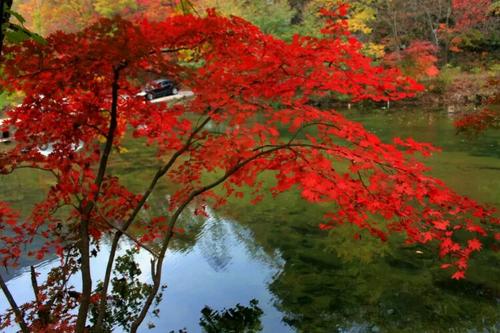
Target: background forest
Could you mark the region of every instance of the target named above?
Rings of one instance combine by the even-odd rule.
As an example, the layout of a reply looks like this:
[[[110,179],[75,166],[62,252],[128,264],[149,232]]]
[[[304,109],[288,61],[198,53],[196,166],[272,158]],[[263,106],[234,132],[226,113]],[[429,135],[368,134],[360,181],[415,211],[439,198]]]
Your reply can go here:
[[[500,1],[496,0],[348,0],[350,9],[347,19],[350,31],[365,45],[364,52],[377,63],[400,67],[404,73],[425,84],[427,90],[410,102],[429,107],[446,106],[452,112],[470,111],[484,105],[498,104],[498,78],[500,74],[499,52],[500,40]],[[145,17],[150,20],[161,20],[176,12],[192,12],[203,15],[208,8],[215,8],[223,14],[240,16],[259,26],[263,31],[288,41],[296,34],[317,36],[323,23],[318,10],[322,7],[337,4],[336,0],[200,0],[184,1],[146,0],[22,0],[14,2],[14,9],[24,16],[26,28],[43,36],[61,30],[68,32],[79,31],[101,17],[110,17],[118,15],[131,19]],[[497,127],[499,119],[497,112],[493,114],[479,114],[481,122],[485,117],[488,127]],[[465,124],[472,122],[478,124],[478,119],[464,119]],[[0,104],[6,103],[1,97]]]

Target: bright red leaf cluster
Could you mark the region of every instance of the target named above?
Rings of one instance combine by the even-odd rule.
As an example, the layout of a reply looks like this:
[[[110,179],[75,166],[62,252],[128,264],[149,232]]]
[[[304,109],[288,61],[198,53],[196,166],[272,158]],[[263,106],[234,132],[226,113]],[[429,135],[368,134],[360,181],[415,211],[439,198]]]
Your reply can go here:
[[[121,19],[103,20],[81,32],[72,34],[58,33],[49,36],[45,46],[29,42],[6,49],[2,84],[27,94],[23,104],[9,112],[10,124],[16,127],[16,147],[0,159],[0,171],[6,174],[21,166],[48,170],[56,179],[45,200],[37,205],[26,221],[20,222],[4,203],[0,208],[2,227],[20,231],[18,238],[2,238],[3,248],[28,242],[36,235],[46,238],[48,243],[37,254],[42,256],[53,246],[62,244],[58,235],[68,242],[84,239],[89,233],[96,241],[104,233],[127,229],[135,222],[150,226],[144,240],[159,238],[172,231],[179,212],[193,202],[201,212],[206,204],[224,204],[230,195],[241,196],[240,186],[253,186],[256,201],[262,186],[257,177],[264,171],[273,171],[277,182],[271,190],[275,194],[294,188],[299,189],[304,199],[312,203],[331,202],[331,212],[324,217],[323,229],[349,222],[384,240],[392,233],[404,233],[410,243],[438,243],[441,257],[455,269],[454,279],[463,277],[470,255],[481,248],[480,238],[487,236],[490,225],[499,223],[491,210],[455,193],[438,180],[427,175],[428,170],[415,154],[430,155],[436,148],[408,139],[395,139],[393,144],[385,143],[358,123],[349,120],[336,110],[322,110],[313,105],[317,98],[342,95],[354,100],[395,100],[412,96],[423,87],[396,70],[376,66],[360,52],[362,44],[347,32],[345,23],[335,11],[323,11],[329,19],[322,38],[296,36],[290,44],[264,34],[256,27],[237,17],[224,18],[211,11],[206,17],[177,16],[155,23],[144,21],[133,23]],[[105,167],[108,157],[121,149],[128,130],[157,148],[158,162],[166,163],[157,173],[158,178],[169,177],[178,187],[172,190],[169,204],[171,228],[165,228],[165,217],[138,217],[137,209],[148,209],[144,203],[149,194],[132,193]],[[152,74],[171,77],[193,91],[195,98],[176,105],[152,104],[136,97],[142,79]],[[13,263],[19,256],[18,250],[2,253],[3,263]],[[40,144],[52,144],[55,150],[48,157],[39,153]],[[217,179],[210,184],[203,176],[210,172]],[[212,190],[219,185],[223,186],[225,195]],[[66,214],[55,214],[63,207],[70,211]],[[209,122],[222,130],[212,131]],[[75,147],[82,144],[84,149],[75,151]]]
[[[131,194],[113,177],[107,178],[100,189],[93,187],[96,174],[94,167],[101,153],[99,140],[108,130],[114,67],[123,66],[124,75],[119,79],[118,124],[114,147],[119,148],[128,124],[135,127],[135,137],[145,137],[158,147],[159,155],[165,156],[180,149],[197,124],[185,117],[185,113],[208,117],[214,122],[227,125],[225,132],[214,134],[205,129],[198,132],[195,139],[201,144],[187,148],[188,158],[168,175],[184,187],[175,193],[170,204],[174,208],[194,189],[201,185],[201,177],[205,172],[215,170],[232,170],[245,160],[253,160],[230,176],[225,184],[228,191],[243,184],[256,185],[256,176],[264,170],[275,170],[278,184],[272,191],[281,192],[297,184],[308,201],[333,201],[337,208],[328,218],[330,224],[353,223],[380,236],[383,229],[406,232],[411,241],[441,240],[442,253],[466,257],[474,250],[451,241],[454,230],[477,226],[474,217],[484,219],[491,215],[489,211],[445,188],[441,182],[425,175],[426,167],[407,154],[415,152],[427,153],[429,147],[412,141],[396,140],[397,145],[385,144],[359,124],[348,120],[337,111],[316,109],[308,102],[314,97],[337,93],[350,96],[353,100],[372,99],[377,100],[400,99],[414,94],[421,87],[396,71],[373,66],[370,60],[359,52],[361,44],[338,26],[333,17],[325,31],[333,33],[322,38],[297,37],[289,44],[261,33],[257,28],[238,18],[227,19],[210,12],[208,17],[178,16],[159,23],[142,22],[138,26],[119,19],[102,21],[81,33],[73,34],[57,33],[49,37],[47,47],[30,42],[6,50],[14,57],[5,59],[5,83],[27,95],[23,104],[9,113],[11,124],[17,126],[16,137],[17,145],[2,162],[3,173],[24,164],[58,173],[58,183],[51,190],[46,201],[34,210],[31,221],[37,225],[54,225],[52,210],[58,205],[70,204],[76,197],[84,203],[100,191],[101,214],[108,218],[125,218],[139,196]],[[191,87],[197,97],[186,104],[171,106],[149,104],[133,97],[138,90],[131,79],[145,71],[167,74]],[[203,62],[201,67],[183,67],[180,63],[182,55],[174,51],[191,49],[193,62]],[[53,142],[55,151],[48,158],[39,154],[37,146]],[[305,135],[305,140],[282,140],[279,133],[284,130],[297,137]],[[96,212],[92,219],[95,229],[101,229],[101,218]],[[85,150],[74,153],[74,145],[83,141]],[[350,172],[336,171],[339,167],[348,163]],[[315,128],[315,134],[308,133],[307,128]],[[259,115],[261,122],[252,121]]]
[[[411,42],[407,48],[403,50],[390,53],[384,57],[384,61],[391,66],[399,66],[404,70],[406,74],[418,79],[433,77],[437,76],[439,74],[439,70],[436,65],[438,60],[436,55],[438,48],[433,44],[429,42],[416,40]]]
[[[500,112],[487,109],[482,110],[466,115],[458,119],[454,124],[459,132],[470,132],[474,134],[478,134],[485,131],[489,128],[496,128],[500,127]]]

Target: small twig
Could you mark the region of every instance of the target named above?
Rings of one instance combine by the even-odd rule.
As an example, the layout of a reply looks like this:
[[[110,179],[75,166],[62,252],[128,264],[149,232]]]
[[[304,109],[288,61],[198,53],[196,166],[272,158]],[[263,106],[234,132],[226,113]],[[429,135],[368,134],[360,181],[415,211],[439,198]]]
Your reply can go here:
[[[116,231],[118,231],[122,233],[126,236],[131,240],[142,248],[148,251],[153,257],[157,258],[158,254],[152,249],[148,246],[141,242],[135,237],[131,235],[131,234],[115,225],[108,220],[105,216],[104,217],[100,211],[101,210],[96,209],[100,217],[104,220],[107,225]]]

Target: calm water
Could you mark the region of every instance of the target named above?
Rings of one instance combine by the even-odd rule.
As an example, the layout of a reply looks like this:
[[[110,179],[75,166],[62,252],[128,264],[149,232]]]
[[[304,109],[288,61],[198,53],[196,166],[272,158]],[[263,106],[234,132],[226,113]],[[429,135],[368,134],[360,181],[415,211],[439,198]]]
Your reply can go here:
[[[500,255],[486,249],[472,260],[467,280],[457,282],[450,279],[448,272],[440,270],[434,249],[418,246],[403,246],[397,239],[383,244],[366,236],[360,241],[353,241],[354,230],[347,227],[326,234],[317,227],[327,206],[313,206],[303,202],[296,193],[291,192],[275,198],[269,197],[255,207],[243,201],[233,201],[221,211],[213,212],[205,222],[186,217],[184,222],[188,233],[187,239],[175,243],[166,260],[164,282],[168,285],[161,305],[159,318],[149,318],[156,326],[151,332],[167,332],[184,328],[189,332],[200,332],[200,312],[205,305],[218,310],[239,304],[248,305],[250,300],[257,299],[264,313],[260,319],[265,332],[500,332]],[[434,175],[442,178],[456,191],[500,208],[500,132],[490,132],[475,140],[457,136],[446,113],[410,111],[352,113],[350,117],[360,120],[371,130],[387,141],[396,136],[413,138],[443,147],[444,152],[429,159]],[[20,209],[40,200],[51,180],[44,175],[23,170],[15,173],[0,185],[0,198],[8,200]],[[129,186],[138,191],[142,190],[154,163],[151,152],[136,144],[113,161],[113,168],[127,179]],[[31,263],[26,259],[23,269],[8,272],[9,285],[20,302],[32,298],[26,267]],[[159,211],[167,197],[161,187],[150,203]],[[149,272],[149,257],[140,252],[136,257],[144,272]],[[104,264],[104,254],[94,259],[93,269],[100,274]],[[45,274],[54,263],[50,259],[40,265],[40,271]],[[7,306],[3,294],[0,298],[0,310]]]

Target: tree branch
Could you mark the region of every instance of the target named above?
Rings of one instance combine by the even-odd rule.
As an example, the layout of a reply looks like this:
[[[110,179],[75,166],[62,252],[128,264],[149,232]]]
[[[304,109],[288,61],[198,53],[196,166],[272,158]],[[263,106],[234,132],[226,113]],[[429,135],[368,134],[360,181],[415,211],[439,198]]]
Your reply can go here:
[[[17,321],[23,333],[28,333],[30,332],[28,327],[24,319],[24,314],[17,304],[6,284],[2,276],[0,274],[0,286],[8,301],[10,306],[16,317],[16,321]]]
[[[4,30],[4,24],[8,23],[10,19],[10,10],[12,6],[13,2],[13,0],[0,0],[0,56],[2,53],[3,49],[3,45],[5,37]]]
[[[109,255],[102,289],[100,295],[100,301],[98,311],[98,317],[94,326],[97,333],[102,332],[102,324],[104,319],[107,301],[107,292],[109,288],[110,279],[118,245],[122,235],[125,233],[134,221],[148,199],[153,192],[158,182],[170,169],[181,155],[189,149],[196,135],[207,125],[211,118],[207,117],[190,135],[185,144],[182,148],[174,153],[166,164],[157,171],[148,188],[121,229],[115,233],[112,243]]]
[[[140,247],[148,251],[154,258],[158,257],[158,254],[151,248],[145,244],[141,242],[135,237],[126,231],[121,228],[120,228],[112,223],[99,212],[99,214],[104,221],[105,221],[107,225],[116,231],[121,233],[126,236]]]
[[[281,145],[258,153],[251,157],[239,162],[227,171],[221,178],[197,190],[193,191],[181,205],[177,209],[170,220],[168,232],[162,243],[161,250],[156,264],[155,275],[153,282],[153,286],[146,300],[141,312],[131,325],[130,333],[136,333],[139,327],[144,320],[150,308],[159,289],[161,283],[162,267],[164,258],[170,242],[174,234],[174,229],[180,215],[189,204],[198,196],[216,187],[224,182],[242,168],[259,158],[282,149],[287,149],[289,145]]]
[[[84,206],[80,206],[82,214],[80,226],[80,246],[81,260],[82,282],[82,293],[80,299],[80,303],[75,330],[76,333],[84,333],[86,325],[86,321],[90,305],[90,298],[92,291],[92,278],[90,268],[90,261],[89,248],[90,244],[89,227],[91,213],[96,204],[104,178],[108,164],[109,157],[111,153],[116,129],[118,124],[117,119],[118,99],[120,72],[128,65],[124,61],[113,68],[112,101],[110,119],[110,123],[103,153],[100,160],[97,176],[94,182],[97,188],[94,198]]]
[[[33,290],[35,296],[35,300],[37,304],[37,306],[40,306],[41,304],[39,296],[39,292],[40,293],[36,275],[36,273],[35,269],[33,265],[31,265],[30,268],[31,282]]]

